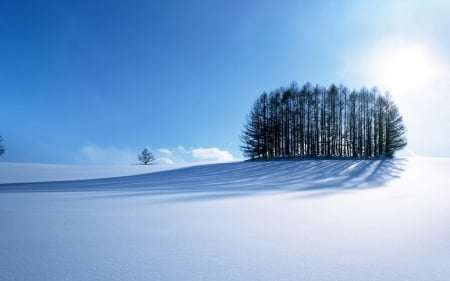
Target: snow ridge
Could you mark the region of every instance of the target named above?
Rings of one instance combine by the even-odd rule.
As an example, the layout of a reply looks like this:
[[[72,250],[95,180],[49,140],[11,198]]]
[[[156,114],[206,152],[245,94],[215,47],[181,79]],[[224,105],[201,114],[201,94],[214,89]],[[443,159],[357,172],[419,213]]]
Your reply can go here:
[[[240,162],[204,165],[150,173],[147,174],[110,178],[72,181],[0,184],[0,192],[67,191],[106,191],[110,190],[133,191],[141,191],[172,194],[176,193],[223,192],[233,192],[252,193],[262,191],[298,191],[328,189],[342,190],[343,189],[368,188],[382,185],[386,182],[398,177],[404,169],[407,159],[372,159],[344,160],[333,159],[329,160],[297,160]]]

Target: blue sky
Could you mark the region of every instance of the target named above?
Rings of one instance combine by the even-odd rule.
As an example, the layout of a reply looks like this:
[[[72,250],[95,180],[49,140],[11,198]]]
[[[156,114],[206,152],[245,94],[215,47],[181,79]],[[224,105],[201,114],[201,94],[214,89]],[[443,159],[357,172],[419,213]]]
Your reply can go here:
[[[7,1],[0,2],[0,131],[7,151],[0,160],[14,162],[94,164],[128,164],[137,161],[136,156],[143,147],[149,147],[157,157],[167,162],[226,160],[241,158],[239,135],[250,107],[261,92],[287,85],[294,80],[301,84],[308,81],[325,85],[342,83],[351,88],[376,85],[382,90],[390,90],[404,116],[409,138],[408,154],[450,157],[449,141],[450,37],[450,4],[445,1],[163,1]]]

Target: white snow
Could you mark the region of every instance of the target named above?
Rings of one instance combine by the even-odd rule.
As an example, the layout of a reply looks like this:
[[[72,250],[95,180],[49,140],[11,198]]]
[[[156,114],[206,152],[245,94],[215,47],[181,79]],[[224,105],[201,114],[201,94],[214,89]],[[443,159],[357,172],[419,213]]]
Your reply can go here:
[[[106,165],[92,165],[88,166],[80,165],[62,165],[48,164],[22,163],[0,162],[0,183],[40,182],[59,181],[104,178],[116,177],[140,174],[175,169],[193,165],[188,163],[174,164],[167,164],[161,163],[150,165],[116,165],[112,166]]]
[[[387,160],[319,160],[230,163],[200,166],[127,177],[46,183],[0,184],[0,280],[320,280],[337,281],[341,280],[450,281],[450,159],[426,158]]]

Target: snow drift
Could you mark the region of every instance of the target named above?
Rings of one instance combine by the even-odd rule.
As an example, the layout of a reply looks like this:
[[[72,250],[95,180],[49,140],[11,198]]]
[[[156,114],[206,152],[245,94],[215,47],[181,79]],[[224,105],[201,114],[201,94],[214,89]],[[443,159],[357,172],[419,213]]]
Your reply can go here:
[[[106,178],[113,177],[133,175],[159,171],[179,168],[189,166],[193,165],[186,163],[182,164],[165,164],[159,163],[156,165],[117,165],[111,166],[103,165],[63,165],[47,164],[25,163],[20,163],[0,162],[0,183],[46,182],[53,181],[64,181],[86,179]]]
[[[204,192],[215,192],[222,193],[237,192],[242,193],[268,191],[308,190],[365,188],[379,186],[390,180],[399,176],[407,159],[361,160],[290,160],[243,162],[203,165],[163,171],[151,170],[144,166],[147,170],[137,170],[142,172],[149,171],[158,171],[151,173],[129,176],[75,181],[30,183],[5,184],[0,187],[0,191],[79,191],[142,191],[172,194],[175,193],[180,194]]]
[[[133,176],[76,181],[0,184],[0,280],[412,280],[450,280],[450,175],[450,159],[411,158],[407,159],[361,160],[319,160],[230,163],[200,166]]]

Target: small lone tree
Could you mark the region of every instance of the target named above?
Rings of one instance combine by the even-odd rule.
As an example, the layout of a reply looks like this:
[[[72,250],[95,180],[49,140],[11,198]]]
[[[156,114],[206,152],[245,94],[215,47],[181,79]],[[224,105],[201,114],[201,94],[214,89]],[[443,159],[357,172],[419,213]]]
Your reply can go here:
[[[138,156],[138,160],[144,165],[148,165],[152,163],[155,159],[152,153],[146,148],[144,148],[142,152]]]
[[[5,151],[3,143],[3,139],[0,135],[0,157],[3,153],[4,154]]]

